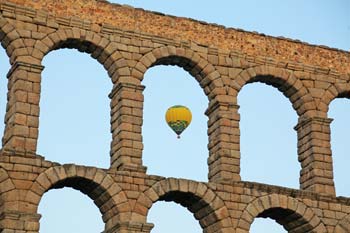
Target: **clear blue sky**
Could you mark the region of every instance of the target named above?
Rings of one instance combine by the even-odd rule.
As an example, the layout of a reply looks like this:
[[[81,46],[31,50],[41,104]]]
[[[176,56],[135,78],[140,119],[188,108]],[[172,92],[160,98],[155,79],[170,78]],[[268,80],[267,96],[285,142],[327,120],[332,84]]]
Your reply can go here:
[[[65,50],[53,51],[47,55],[43,63],[46,67],[43,73],[40,126],[38,153],[53,161],[90,165],[107,168],[109,164],[109,145],[111,138],[109,120],[109,100],[107,96],[111,90],[112,85],[106,72],[101,65],[86,54],[82,54],[75,50]],[[207,147],[206,125],[207,119],[203,114],[207,106],[207,100],[194,78],[179,67],[158,66],[147,71],[143,84],[146,85],[143,134],[145,148],[143,159],[149,173],[170,177],[178,177],[207,182]],[[183,16],[266,34],[294,38],[314,44],[321,44],[350,51],[350,1],[344,0],[292,0],[241,1],[219,0],[215,1],[181,0],[172,1],[152,0],[146,1],[136,0],[112,1],[179,16]],[[296,140],[296,133],[293,129],[297,122],[297,116],[290,103],[278,90],[272,87],[256,83],[245,86],[239,95],[241,122],[241,175],[243,180],[260,182],[294,188],[298,188],[300,166],[297,161]],[[90,199],[77,191],[66,188],[47,192],[39,205],[42,216],[40,233],[73,232],[102,232],[103,224],[99,211]],[[346,174],[350,162],[345,152],[349,151],[348,134],[349,130],[350,106],[349,100],[341,99],[332,102],[329,116],[335,119],[332,125],[332,145],[337,195],[350,196],[350,181]],[[156,224],[153,233],[173,233],[177,232],[192,233],[201,232],[199,224],[185,208],[172,203],[159,202],[153,206],[148,217],[148,221]],[[164,115],[167,108],[176,104],[182,104],[189,107],[193,114],[193,122],[179,141],[164,122]],[[0,85],[0,113],[4,115],[6,102],[6,74],[9,68],[8,61],[4,52],[0,48],[0,69],[2,77]],[[259,233],[267,232],[274,233],[286,232],[277,224],[272,221],[256,219],[250,232]]]

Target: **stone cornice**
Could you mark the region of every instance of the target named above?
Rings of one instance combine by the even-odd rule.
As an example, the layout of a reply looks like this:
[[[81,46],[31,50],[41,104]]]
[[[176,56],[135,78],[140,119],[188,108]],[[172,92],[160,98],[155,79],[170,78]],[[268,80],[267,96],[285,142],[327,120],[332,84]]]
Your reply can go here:
[[[87,0],[70,3],[71,0],[61,1],[46,1],[0,0],[0,8],[3,16],[20,20],[31,20],[36,23],[41,23],[57,29],[59,25],[77,27],[92,30],[108,34],[116,34],[121,33],[125,35],[129,33],[135,36],[157,39],[166,44],[176,43],[185,46],[191,46],[191,42],[196,41],[195,45],[214,52],[232,54],[232,52],[244,55],[246,60],[263,60],[275,63],[286,60],[285,65],[292,68],[297,65],[298,70],[308,70],[331,75],[350,74],[350,60],[350,53],[325,46],[311,45],[303,42],[282,37],[274,37],[253,32],[249,32],[238,29],[228,28],[218,25],[190,19],[171,16],[116,4],[111,4],[104,1],[95,1]],[[215,40],[208,40],[210,33],[215,33]],[[278,55],[274,51],[279,51]]]

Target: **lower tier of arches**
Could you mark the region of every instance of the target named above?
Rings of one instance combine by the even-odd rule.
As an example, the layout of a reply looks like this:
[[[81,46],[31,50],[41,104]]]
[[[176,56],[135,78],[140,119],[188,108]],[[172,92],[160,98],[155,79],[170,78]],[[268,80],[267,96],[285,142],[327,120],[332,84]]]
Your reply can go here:
[[[149,211],[155,203],[161,201],[177,203],[183,207],[185,211],[191,213],[205,233],[250,233],[252,222],[257,218],[271,218],[283,227],[287,232],[298,233],[312,232],[317,233],[337,233],[350,232],[350,198],[336,198],[329,195],[322,195],[317,193],[250,182],[205,182],[148,175],[138,172],[131,172],[102,169],[71,164],[62,165],[43,160],[43,158],[23,158],[15,164],[10,161],[15,161],[14,157],[2,156],[0,160],[0,226],[1,232],[10,233],[34,233],[40,231],[40,215],[38,207],[44,194],[50,190],[68,187],[79,191],[91,199],[99,210],[105,226],[104,233],[151,232],[154,225],[148,221]],[[176,215],[172,218],[177,221]]]

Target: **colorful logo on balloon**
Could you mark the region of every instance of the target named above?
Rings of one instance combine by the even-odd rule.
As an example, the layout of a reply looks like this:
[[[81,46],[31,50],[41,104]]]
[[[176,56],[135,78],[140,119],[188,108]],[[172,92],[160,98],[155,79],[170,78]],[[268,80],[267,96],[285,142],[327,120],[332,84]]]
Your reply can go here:
[[[189,125],[191,123],[192,117],[191,111],[186,107],[181,105],[177,105],[170,107],[167,111],[165,116],[166,120],[166,121],[169,126],[178,136],[180,139],[180,135]]]

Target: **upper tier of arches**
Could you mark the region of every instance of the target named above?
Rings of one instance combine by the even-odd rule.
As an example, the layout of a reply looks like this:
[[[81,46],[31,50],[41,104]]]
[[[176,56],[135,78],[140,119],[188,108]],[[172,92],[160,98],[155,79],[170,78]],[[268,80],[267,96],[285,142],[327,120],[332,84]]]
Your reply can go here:
[[[319,166],[318,159],[304,161],[309,152],[324,156],[330,156],[329,151],[316,153],[323,144],[319,143],[316,151],[312,139],[318,137],[313,125],[321,125],[325,127],[323,134],[328,132],[329,123],[327,117],[328,104],[336,97],[349,96],[349,74],[333,75],[317,74],[289,66],[284,63],[268,63],[240,56],[193,43],[179,43],[169,40],[160,41],[130,33],[124,35],[116,34],[108,34],[80,28],[60,25],[55,29],[44,25],[40,36],[25,32],[31,32],[30,27],[18,26],[15,20],[10,20],[0,17],[0,39],[9,56],[12,67],[9,73],[9,91],[6,118],[5,140],[3,140],[3,150],[35,154],[38,134],[38,124],[30,124],[29,118],[39,122],[39,100],[29,104],[18,96],[19,92],[40,94],[40,90],[33,88],[33,82],[40,86],[42,63],[43,57],[51,51],[63,48],[72,48],[88,53],[105,68],[114,86],[111,92],[111,116],[113,140],[111,149],[112,165],[123,170],[142,168],[142,138],[140,129],[142,125],[142,111],[133,116],[123,110],[137,106],[141,111],[143,99],[141,82],[146,71],[151,67],[157,65],[176,65],[186,70],[197,80],[208,100],[208,113],[210,125],[208,132],[211,141],[209,147],[210,166],[209,173],[217,174],[217,170],[223,171],[214,181],[225,180],[225,173],[239,173],[239,164],[232,164],[231,160],[234,153],[239,162],[239,142],[235,137],[239,131],[239,115],[237,111],[237,95],[244,85],[254,82],[261,82],[275,87],[288,98],[299,117],[298,131],[299,137],[299,159],[302,165],[301,187],[316,191],[326,192],[328,186],[332,186],[331,182],[325,185],[318,178],[323,166]],[[306,129],[312,124],[309,134],[311,139],[305,136]],[[325,174],[332,173],[328,161]],[[123,129],[122,123],[132,125]],[[332,176],[327,174],[327,180],[331,180]],[[327,150],[329,142],[324,142]],[[21,117],[28,120],[20,121]],[[134,145],[138,146],[136,153]],[[141,119],[136,122],[135,117]],[[138,166],[133,166],[135,162]]]

